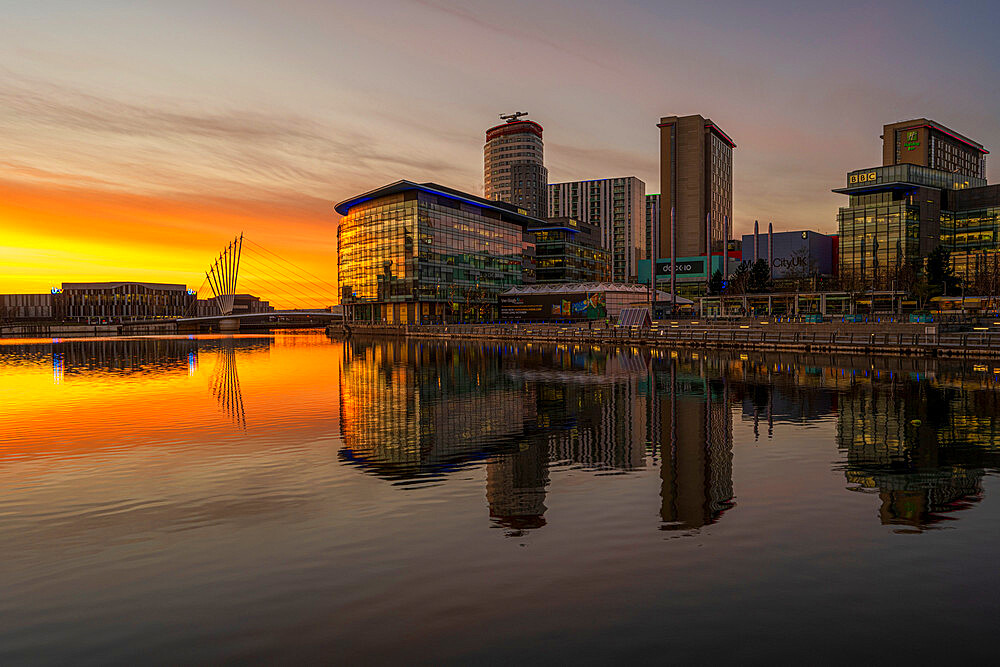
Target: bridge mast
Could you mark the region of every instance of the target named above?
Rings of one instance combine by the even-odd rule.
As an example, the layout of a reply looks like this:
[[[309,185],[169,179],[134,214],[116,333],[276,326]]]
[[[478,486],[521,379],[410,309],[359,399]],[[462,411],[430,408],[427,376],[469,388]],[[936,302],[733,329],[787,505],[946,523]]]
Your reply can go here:
[[[216,303],[222,315],[232,314],[237,286],[238,271],[243,239],[242,232],[239,237],[230,242],[216,259],[206,276],[212,288]]]

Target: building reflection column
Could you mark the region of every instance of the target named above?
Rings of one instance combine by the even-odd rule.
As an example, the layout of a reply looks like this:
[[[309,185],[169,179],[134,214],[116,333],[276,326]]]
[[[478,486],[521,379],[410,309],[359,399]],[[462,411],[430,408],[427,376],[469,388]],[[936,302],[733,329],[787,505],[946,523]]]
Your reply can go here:
[[[712,397],[713,388],[706,379],[703,394],[680,395],[676,359],[671,359],[669,411],[660,409],[660,414],[668,415],[667,422],[660,425],[661,433],[669,433],[668,437],[660,439],[669,442],[669,447],[663,447],[661,459],[661,502],[660,515],[664,530],[682,530],[698,528],[715,522],[722,513],[733,505],[732,470],[732,422],[728,398],[723,385],[721,399]]]
[[[539,528],[545,525],[545,501],[548,482],[548,444],[543,441],[522,442],[517,451],[497,455],[487,463],[487,485],[486,492],[490,516],[498,525],[507,529],[514,535],[521,534],[525,530]]]

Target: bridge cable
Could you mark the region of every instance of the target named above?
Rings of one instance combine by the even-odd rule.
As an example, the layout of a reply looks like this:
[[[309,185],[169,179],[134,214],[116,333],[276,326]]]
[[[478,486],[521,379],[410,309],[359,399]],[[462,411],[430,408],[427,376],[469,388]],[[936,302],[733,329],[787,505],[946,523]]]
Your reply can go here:
[[[275,291],[274,287],[261,286],[245,277],[241,279],[243,283],[252,289],[262,294],[266,294],[269,292],[274,293]],[[299,299],[291,300],[284,298],[279,298],[279,300],[291,306],[289,309],[294,309],[299,306]],[[303,304],[309,309],[313,308],[308,304]],[[284,309],[279,306],[279,309]]]
[[[308,301],[314,301],[328,305],[332,295],[327,295],[320,292],[320,296],[309,297],[301,285],[301,281],[297,280],[296,276],[289,274],[280,267],[269,267],[265,265],[257,263],[258,257],[248,261],[249,255],[243,258],[249,268],[255,272],[255,276],[266,282],[270,280],[281,283],[291,292],[299,296],[303,297]],[[315,288],[311,283],[306,283],[307,287]],[[282,278],[274,277],[273,273],[277,273]]]
[[[276,257],[281,260],[307,274],[321,283],[334,289],[334,293],[337,293],[339,289],[338,287],[327,282],[318,276],[280,256],[250,239],[245,239],[245,241]]]
[[[264,266],[264,275],[253,273],[254,277],[265,283],[271,285],[271,289],[266,291],[275,292],[276,283],[282,287],[281,291],[290,296],[301,297],[307,304],[314,303],[325,304],[321,307],[325,308],[329,305],[326,300],[316,297],[310,297],[299,288],[296,288],[294,283],[271,276],[267,277],[267,270]],[[261,269],[252,263],[248,263],[248,267],[252,269]],[[250,284],[245,273],[243,278],[244,284]],[[254,287],[259,288],[255,282]]]
[[[326,298],[310,297],[306,292],[294,279],[283,273],[279,272],[274,276],[275,272],[267,267],[262,267],[251,261],[247,263],[247,266],[254,271],[253,276],[261,282],[268,283],[279,283],[284,287],[286,292],[290,293],[303,298],[308,301],[324,302]]]
[[[276,271],[284,277],[289,278],[291,282],[298,284],[305,284],[316,293],[320,294],[326,299],[337,301],[336,292],[331,295],[326,293],[321,289],[317,289],[315,282],[300,274],[293,273],[292,270],[268,258],[261,255],[256,254],[252,256],[254,262],[258,262],[269,270]]]

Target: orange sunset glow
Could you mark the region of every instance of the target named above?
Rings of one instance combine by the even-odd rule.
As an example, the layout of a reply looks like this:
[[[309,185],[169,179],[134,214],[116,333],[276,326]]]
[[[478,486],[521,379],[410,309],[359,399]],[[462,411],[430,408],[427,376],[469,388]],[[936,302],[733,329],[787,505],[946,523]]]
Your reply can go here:
[[[63,282],[113,281],[125,278],[138,281],[183,283],[196,290],[204,281],[204,273],[224,245],[240,233],[283,257],[293,258],[298,265],[330,283],[336,284],[336,229],[334,216],[268,203],[216,199],[197,202],[154,195],[113,192],[81,187],[68,188],[0,180],[0,227],[4,232],[0,250],[1,282],[9,292],[45,292]],[[325,297],[334,297],[332,287],[324,294],[315,285],[303,284],[293,294],[285,286],[257,281],[260,287],[270,287],[269,296],[290,306],[310,305]],[[305,296],[315,296],[316,301],[306,301]]]

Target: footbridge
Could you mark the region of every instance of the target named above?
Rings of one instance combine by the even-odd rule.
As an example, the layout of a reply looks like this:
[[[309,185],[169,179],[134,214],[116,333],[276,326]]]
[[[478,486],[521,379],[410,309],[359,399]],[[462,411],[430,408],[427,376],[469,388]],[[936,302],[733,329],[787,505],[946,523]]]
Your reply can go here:
[[[245,328],[278,327],[286,328],[323,326],[341,319],[340,313],[331,312],[339,300],[336,286],[306,269],[299,263],[293,262],[240,234],[226,245],[205,272],[204,282],[195,292],[198,297],[184,315],[175,319],[178,331],[193,332],[209,330],[231,332]]]
[[[192,332],[208,330],[226,332],[236,332],[242,328],[273,327],[289,328],[325,326],[332,322],[340,322],[342,318],[340,314],[324,310],[277,310],[268,312],[246,313],[179,318],[175,320],[179,332]]]

